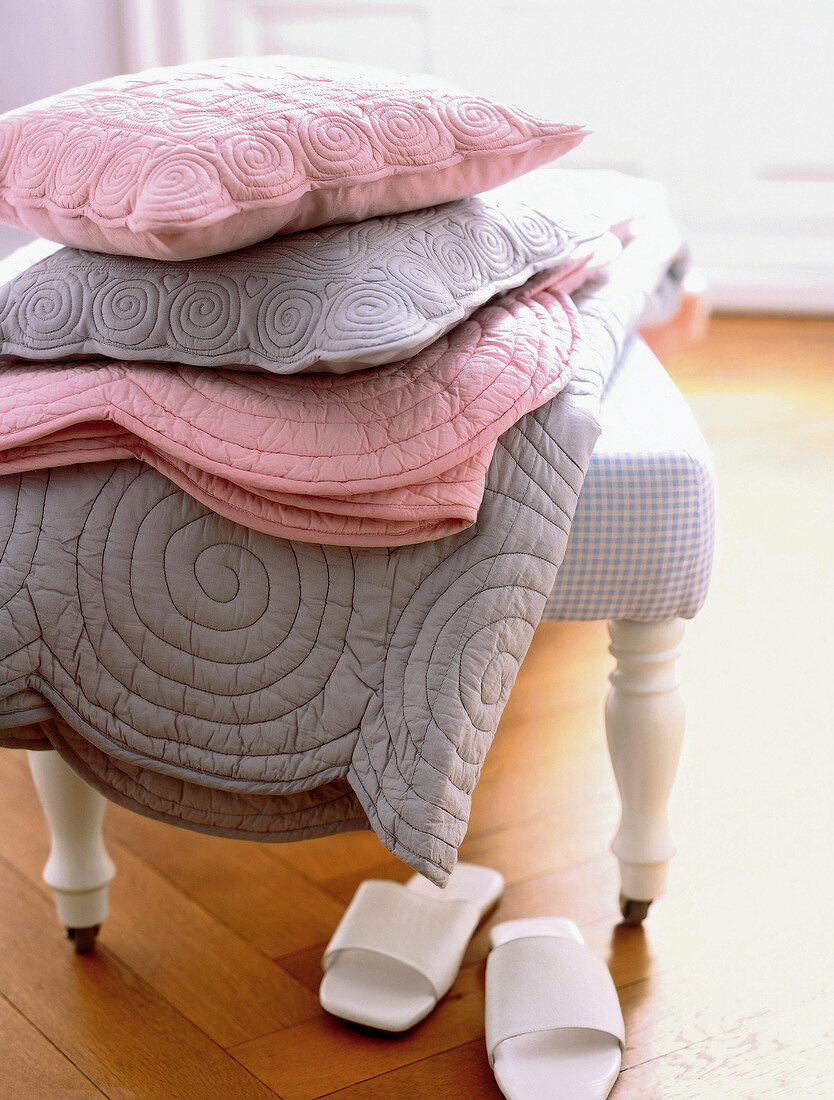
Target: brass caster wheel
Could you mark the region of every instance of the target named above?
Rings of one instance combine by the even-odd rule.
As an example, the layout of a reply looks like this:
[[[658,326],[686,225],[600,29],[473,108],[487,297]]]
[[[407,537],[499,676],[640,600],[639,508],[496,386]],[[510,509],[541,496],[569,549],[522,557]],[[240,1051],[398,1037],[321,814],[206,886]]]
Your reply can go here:
[[[67,937],[73,942],[76,954],[85,954],[90,952],[94,949],[96,938],[100,929],[99,925],[80,928],[66,928]]]
[[[638,925],[643,924],[653,900],[641,900],[628,898],[621,894],[619,899],[623,922],[628,925]]]

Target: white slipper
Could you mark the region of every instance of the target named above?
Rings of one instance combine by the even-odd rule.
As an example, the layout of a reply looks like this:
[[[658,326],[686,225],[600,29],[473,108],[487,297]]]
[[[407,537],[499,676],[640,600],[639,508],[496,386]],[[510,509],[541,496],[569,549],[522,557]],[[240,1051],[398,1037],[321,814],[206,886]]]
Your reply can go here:
[[[453,984],[471,936],[485,913],[499,900],[505,880],[496,870],[459,862],[444,888],[440,888],[416,874],[404,886],[390,881],[370,880],[361,884],[327,946],[323,958],[324,977],[319,990],[320,1003],[327,1012],[346,1020],[391,1033],[407,1030],[428,1015]]]
[[[608,969],[586,947],[578,928],[572,921],[558,918],[536,918],[503,922],[491,929],[486,978],[486,1042],[488,1055],[499,1087],[507,1100],[602,1100],[609,1095],[620,1069],[625,1029],[616,990]]]

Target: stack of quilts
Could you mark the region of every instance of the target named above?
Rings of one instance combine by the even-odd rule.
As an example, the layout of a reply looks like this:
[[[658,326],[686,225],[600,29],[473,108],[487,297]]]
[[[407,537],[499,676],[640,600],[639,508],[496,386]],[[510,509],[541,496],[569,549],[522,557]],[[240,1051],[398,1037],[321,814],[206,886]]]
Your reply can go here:
[[[588,201],[548,171],[533,202],[520,190],[482,194],[570,151],[586,132],[414,77],[285,57],[214,62],[123,77],[69,92],[0,118],[0,219],[70,247],[38,241],[5,264],[0,294],[0,736],[8,746],[53,748],[106,796],[152,816],[220,834],[279,840],[372,826],[389,849],[439,884],[453,868],[481,764],[563,556],[571,519],[598,428],[595,414],[606,378],[680,246],[663,208]]]

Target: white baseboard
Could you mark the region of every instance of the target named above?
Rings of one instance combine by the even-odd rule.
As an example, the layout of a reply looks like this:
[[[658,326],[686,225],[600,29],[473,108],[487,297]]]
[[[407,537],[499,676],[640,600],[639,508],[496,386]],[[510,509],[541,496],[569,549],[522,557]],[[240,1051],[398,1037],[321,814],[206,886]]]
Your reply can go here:
[[[692,234],[690,238],[696,268],[704,274],[708,283],[710,300],[716,310],[739,312],[817,314],[834,315],[834,237],[827,234],[795,234],[773,232],[757,234]]]
[[[834,269],[830,274],[747,271],[730,271],[698,265],[707,280],[709,300],[715,310],[721,312],[764,313],[781,313],[805,315],[834,315]]]

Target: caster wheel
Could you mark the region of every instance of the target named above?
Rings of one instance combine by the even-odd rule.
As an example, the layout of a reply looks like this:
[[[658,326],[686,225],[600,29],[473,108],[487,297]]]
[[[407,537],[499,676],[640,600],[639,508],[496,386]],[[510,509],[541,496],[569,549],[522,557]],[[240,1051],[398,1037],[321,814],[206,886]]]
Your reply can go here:
[[[95,945],[96,938],[100,929],[100,925],[80,928],[67,928],[66,932],[69,939],[73,942],[76,954],[85,954],[91,952]]]
[[[638,925],[643,924],[653,900],[640,900],[628,898],[621,894],[620,897],[620,908],[623,918],[623,923],[630,925]]]

